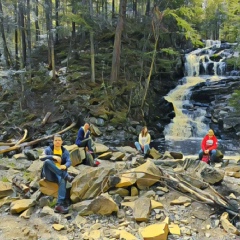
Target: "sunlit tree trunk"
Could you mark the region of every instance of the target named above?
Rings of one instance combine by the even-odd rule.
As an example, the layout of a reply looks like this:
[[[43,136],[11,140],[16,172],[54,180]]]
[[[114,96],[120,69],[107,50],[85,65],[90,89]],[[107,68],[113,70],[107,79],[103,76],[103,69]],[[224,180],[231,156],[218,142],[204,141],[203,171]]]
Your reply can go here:
[[[0,29],[3,42],[4,54],[4,55],[6,62],[6,66],[9,67],[12,65],[12,62],[9,50],[8,50],[5,34],[3,22],[3,15],[2,4],[1,0],[0,1]]]
[[[112,61],[112,65],[110,81],[111,83],[116,82],[119,76],[120,65],[121,47],[121,38],[124,25],[124,23],[126,16],[126,6],[127,0],[120,0],[119,14],[117,27],[116,28],[114,43]]]
[[[94,34],[93,29],[90,29],[90,43],[91,51],[90,49],[91,53],[91,82],[95,82],[95,57],[94,40]],[[92,19],[93,15],[93,9],[92,0],[89,0],[89,4],[90,16]]]

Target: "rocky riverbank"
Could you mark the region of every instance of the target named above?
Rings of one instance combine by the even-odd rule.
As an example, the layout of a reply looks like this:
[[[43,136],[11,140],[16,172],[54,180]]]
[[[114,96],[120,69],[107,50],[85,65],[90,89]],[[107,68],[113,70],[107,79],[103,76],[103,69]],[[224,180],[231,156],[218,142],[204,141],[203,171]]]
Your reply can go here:
[[[83,149],[78,148],[74,145],[66,145],[70,152],[74,163],[69,170],[70,174],[75,177],[73,182],[67,186],[70,200],[70,212],[66,215],[55,214],[53,209],[56,202],[57,185],[40,179],[40,172],[42,164],[38,157],[43,148],[36,148],[27,150],[10,158],[2,157],[0,165],[1,182],[0,186],[1,206],[0,212],[2,219],[0,226],[1,238],[6,239],[39,239],[43,240],[94,239],[108,240],[121,239],[131,240],[148,239],[154,236],[160,239],[220,239],[237,239],[239,222],[238,217],[234,217],[234,222],[228,222],[227,211],[232,219],[234,213],[238,212],[239,190],[238,180],[240,168],[236,162],[230,162],[230,166],[224,166],[220,163],[213,168],[202,162],[198,162],[194,159],[187,159],[183,160],[184,156],[180,153],[166,152],[162,154],[152,148],[149,157],[145,159],[137,153],[135,149],[128,146],[116,148],[110,148],[101,144],[97,144],[98,159],[102,163],[97,167],[86,166],[81,163],[85,157]],[[220,192],[217,196],[215,191]]]

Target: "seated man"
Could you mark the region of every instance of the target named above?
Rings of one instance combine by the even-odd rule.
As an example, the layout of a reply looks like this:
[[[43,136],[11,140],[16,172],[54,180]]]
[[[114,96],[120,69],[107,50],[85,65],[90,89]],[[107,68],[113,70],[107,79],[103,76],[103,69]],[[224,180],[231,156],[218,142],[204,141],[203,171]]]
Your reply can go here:
[[[211,128],[208,132],[208,133],[203,139],[201,145],[201,150],[199,152],[199,159],[202,160],[204,154],[205,155],[209,155],[210,157],[210,165],[214,165],[214,164],[216,160],[216,156],[217,150],[216,152],[218,145],[218,141],[212,129]]]
[[[64,204],[66,193],[66,181],[71,182],[73,181],[74,177],[70,176],[67,171],[67,170],[71,165],[71,161],[69,152],[63,147],[62,146],[63,141],[61,135],[60,135],[55,134],[53,138],[53,146],[48,146],[44,151],[42,156],[40,156],[40,160],[44,161],[42,172],[42,177],[45,177],[46,180],[54,182],[57,182],[59,187],[58,192],[58,196],[57,203],[55,207],[55,212],[64,214],[68,213],[68,208],[64,206]]]

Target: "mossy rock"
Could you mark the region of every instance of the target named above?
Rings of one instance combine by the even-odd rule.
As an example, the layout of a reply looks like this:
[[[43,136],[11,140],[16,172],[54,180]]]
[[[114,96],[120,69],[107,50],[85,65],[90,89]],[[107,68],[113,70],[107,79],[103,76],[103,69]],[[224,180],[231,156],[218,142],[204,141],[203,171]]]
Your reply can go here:
[[[25,118],[26,121],[31,121],[36,119],[38,117],[36,115],[32,113],[32,114],[27,115]]]
[[[113,117],[110,121],[111,123],[116,125],[126,122],[127,118],[127,110],[122,110],[124,111],[117,111],[113,113]]]

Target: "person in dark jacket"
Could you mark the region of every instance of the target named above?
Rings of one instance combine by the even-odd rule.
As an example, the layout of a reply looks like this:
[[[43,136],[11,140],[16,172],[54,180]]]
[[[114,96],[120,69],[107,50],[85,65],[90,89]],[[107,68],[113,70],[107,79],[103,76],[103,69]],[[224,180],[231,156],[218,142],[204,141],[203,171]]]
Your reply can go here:
[[[216,156],[218,145],[218,141],[215,135],[214,136],[214,132],[211,128],[208,132],[208,133],[203,139],[201,145],[201,150],[199,152],[199,159],[202,160],[204,154],[205,155],[209,155],[210,157],[210,165],[214,165],[214,164],[216,160]]]
[[[94,162],[94,166],[98,166],[100,164],[96,157],[95,150],[95,146],[93,141],[90,135],[91,135],[90,129],[90,125],[89,123],[85,123],[84,126],[83,126],[79,128],[77,137],[75,143],[78,147],[84,147],[87,152],[91,154],[93,154]]]
[[[86,148],[87,146],[87,150],[91,153],[95,152],[94,151],[93,149],[94,145],[91,137],[90,136],[91,133],[89,129],[90,129],[90,125],[89,123],[85,123],[84,126],[80,127],[78,131],[77,140],[76,138],[75,144],[79,147],[84,147]]]
[[[63,141],[61,135],[54,135],[53,140],[53,146],[48,146],[40,157],[40,160],[44,161],[42,172],[42,177],[49,181],[56,182],[57,182],[59,187],[58,192],[58,196],[57,203],[54,210],[55,212],[64,214],[68,213],[68,207],[64,206],[64,203],[66,195],[66,181],[70,182],[70,184],[73,180],[75,178],[68,174],[67,170],[71,165],[71,161],[69,152],[62,146]]]

